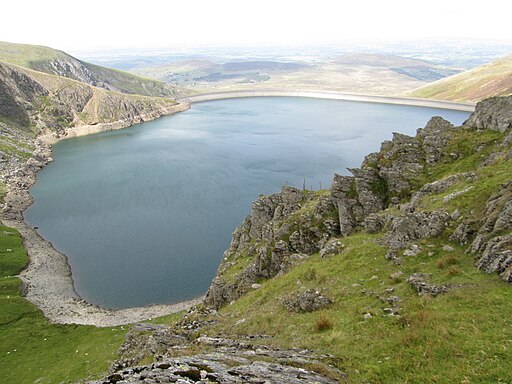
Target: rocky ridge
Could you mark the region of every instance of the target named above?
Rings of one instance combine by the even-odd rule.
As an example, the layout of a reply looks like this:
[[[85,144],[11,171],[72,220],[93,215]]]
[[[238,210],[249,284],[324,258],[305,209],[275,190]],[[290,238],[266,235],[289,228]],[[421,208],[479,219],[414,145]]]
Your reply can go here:
[[[93,384],[120,383],[230,383],[291,383],[295,384],[306,383],[331,384],[337,383],[346,375],[327,364],[330,356],[316,354],[312,351],[301,349],[281,349],[263,344],[272,336],[264,335],[251,335],[241,339],[234,339],[222,337],[197,336],[204,326],[218,321],[221,317],[216,311],[199,306],[190,310],[181,321],[173,326],[146,324],[137,324],[132,327],[125,343],[119,351],[120,356],[112,366],[109,374],[102,379],[89,382]],[[155,361],[150,364],[141,364],[149,358]],[[207,316],[212,319],[208,321],[200,320]]]
[[[387,258],[398,264],[401,260],[400,250],[422,239],[437,237],[449,230],[452,237],[465,245],[477,235],[468,251],[475,253],[478,267],[489,272],[500,272],[505,280],[510,281],[512,260],[511,256],[510,219],[510,182],[488,201],[484,220],[469,223],[467,219],[441,209],[423,209],[420,203],[431,195],[441,193],[462,182],[470,184],[466,188],[444,197],[445,202],[469,192],[478,178],[473,171],[447,175],[439,180],[429,181],[437,168],[458,161],[464,154],[453,152],[450,146],[455,136],[473,132],[497,131],[503,134],[501,141],[471,149],[472,153],[486,150],[490,152],[482,163],[491,162],[496,158],[511,159],[512,96],[486,100],[477,105],[476,110],[460,128],[439,117],[434,117],[413,137],[394,132],[392,140],[383,142],[379,152],[368,155],[359,169],[349,169],[351,176],[334,175],[331,190],[324,192],[301,191],[291,187],[283,187],[282,192],[269,196],[263,196],[253,204],[252,212],[234,232],[232,240],[204,301],[215,308],[220,308],[253,289],[253,285],[288,271],[293,265],[318,252],[322,255],[333,253],[331,244],[342,244],[342,238],[361,231],[369,233],[384,232],[382,241],[388,248]],[[455,230],[449,229],[457,223]]]
[[[40,72],[71,79],[103,89],[129,94],[159,97],[176,97],[179,92],[176,88],[159,81],[135,75],[122,71],[95,65],[76,58],[64,52],[48,47],[0,42],[0,61],[20,66]]]

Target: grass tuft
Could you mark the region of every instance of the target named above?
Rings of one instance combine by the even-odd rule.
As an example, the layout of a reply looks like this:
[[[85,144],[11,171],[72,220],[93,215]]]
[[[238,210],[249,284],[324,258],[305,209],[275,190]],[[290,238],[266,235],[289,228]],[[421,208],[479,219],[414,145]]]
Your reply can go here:
[[[321,332],[325,331],[330,330],[334,327],[334,325],[333,321],[324,315],[322,315],[315,320],[315,327],[314,327],[316,331]]]
[[[442,269],[446,268],[446,267],[454,265],[458,263],[458,259],[454,256],[452,255],[448,255],[444,257],[438,260],[437,260],[436,264],[437,268]]]

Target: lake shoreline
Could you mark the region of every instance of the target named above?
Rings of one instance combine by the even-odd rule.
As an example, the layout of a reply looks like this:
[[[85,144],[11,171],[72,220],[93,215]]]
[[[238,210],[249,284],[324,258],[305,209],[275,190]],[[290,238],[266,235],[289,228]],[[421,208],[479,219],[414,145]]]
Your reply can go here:
[[[119,120],[111,123],[79,126],[67,129],[65,135],[57,136],[51,132],[41,135],[33,142],[35,149],[31,158],[22,164],[15,162],[5,169],[6,190],[5,203],[0,216],[2,223],[19,231],[23,239],[23,245],[30,261],[19,275],[22,295],[41,310],[52,323],[90,325],[101,327],[117,326],[152,319],[185,310],[203,301],[201,297],[173,304],[159,304],[123,309],[107,309],[90,303],[80,297],[75,290],[71,269],[66,256],[56,250],[51,243],[42,238],[35,229],[25,222],[23,213],[34,201],[28,189],[37,182],[37,172],[53,161],[51,145],[65,139],[107,131],[121,129],[190,109],[189,103],[180,103],[148,115],[142,115],[133,120]]]
[[[25,163],[10,170],[6,181],[7,191],[5,199],[6,205],[2,211],[0,217],[3,223],[18,230],[23,238],[23,243],[29,258],[29,263],[19,276],[22,281],[22,291],[25,297],[43,311],[44,315],[53,323],[91,325],[102,327],[115,326],[137,322],[185,310],[201,302],[202,297],[174,304],[153,305],[116,310],[106,309],[88,302],[80,297],[75,290],[71,270],[66,256],[56,250],[51,243],[42,238],[37,231],[24,221],[23,212],[34,202],[28,190],[37,180],[37,172],[52,161],[51,145],[65,139],[107,131],[126,128],[138,123],[149,121],[189,109],[191,103],[228,98],[275,96],[327,98],[340,100],[367,101],[364,97],[374,100],[375,96],[351,95],[359,99],[344,99],[332,92],[324,92],[319,97],[317,92],[264,91],[244,91],[224,93],[196,95],[178,100],[179,104],[158,113],[142,116],[135,120],[121,120],[107,124],[84,125],[66,129],[66,135],[59,136],[49,133],[40,136],[34,140],[35,151],[32,157]],[[443,109],[472,110],[470,105],[461,105],[468,109],[448,108]],[[390,104],[415,105],[411,104],[386,102]],[[393,99],[406,100],[402,98],[384,98],[380,99]],[[431,105],[418,105],[440,108]]]

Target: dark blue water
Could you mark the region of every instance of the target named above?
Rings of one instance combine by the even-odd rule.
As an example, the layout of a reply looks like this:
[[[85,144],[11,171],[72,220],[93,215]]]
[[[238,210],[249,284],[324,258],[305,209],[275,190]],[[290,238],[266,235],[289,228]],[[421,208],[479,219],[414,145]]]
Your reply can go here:
[[[329,187],[334,172],[345,174],[345,168],[359,166],[365,154],[379,149],[381,141],[391,138],[393,130],[411,135],[434,115],[440,115],[457,124],[466,120],[468,113],[416,107],[301,98],[251,98],[214,101],[196,104],[189,111],[126,129],[63,141],[54,146],[54,161],[39,173],[37,184],[30,190],[36,202],[25,214],[26,221],[39,228],[39,233],[69,258],[77,291],[84,299],[106,307],[121,308],[158,303],[172,303],[192,298],[205,292],[230,241],[231,233],[249,212],[251,204],[261,193],[276,193],[284,183],[302,188],[304,178],[308,188]]]

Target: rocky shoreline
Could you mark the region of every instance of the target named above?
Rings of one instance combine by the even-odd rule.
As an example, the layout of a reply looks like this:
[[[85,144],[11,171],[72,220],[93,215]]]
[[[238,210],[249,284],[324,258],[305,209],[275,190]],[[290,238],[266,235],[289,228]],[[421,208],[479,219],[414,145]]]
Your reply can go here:
[[[136,322],[185,310],[200,302],[202,297],[180,303],[167,305],[155,305],[117,310],[105,309],[83,300],[75,291],[70,268],[66,256],[58,252],[51,243],[43,239],[37,232],[24,221],[23,212],[34,202],[28,190],[37,180],[37,172],[52,161],[51,145],[64,139],[106,131],[125,128],[129,126],[190,109],[189,103],[180,103],[132,118],[119,120],[111,123],[79,126],[66,129],[64,134],[46,133],[27,143],[35,147],[31,157],[24,163],[14,159],[4,162],[0,170],[2,179],[6,186],[6,194],[0,216],[2,223],[19,231],[23,239],[23,243],[29,257],[29,263],[19,276],[22,281],[22,292],[27,299],[40,308],[49,320],[56,323],[91,325],[101,327],[114,326]]]

